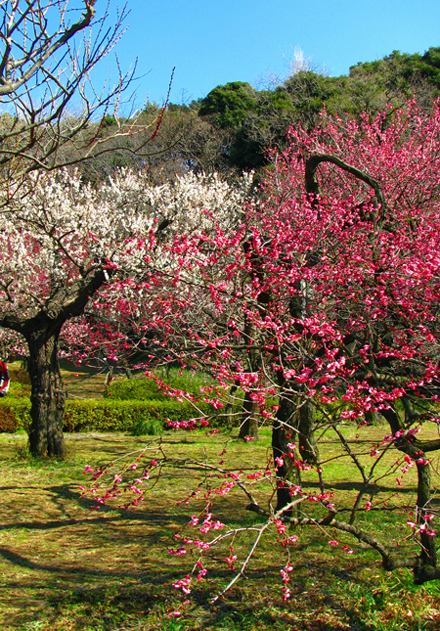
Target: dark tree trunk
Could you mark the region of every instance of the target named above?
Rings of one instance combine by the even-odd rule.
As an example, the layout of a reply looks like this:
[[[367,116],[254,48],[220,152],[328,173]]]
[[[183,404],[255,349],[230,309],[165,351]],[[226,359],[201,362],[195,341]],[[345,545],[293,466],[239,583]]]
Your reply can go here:
[[[29,350],[28,366],[31,383],[31,424],[29,439],[31,453],[37,457],[62,457],[64,452],[63,437],[63,426],[65,402],[58,360],[58,338],[63,325],[67,320],[82,315],[89,299],[104,283],[109,273],[99,267],[89,271],[84,271],[82,276],[70,285],[63,281],[56,283],[44,306],[33,315],[7,314],[0,317],[0,326],[16,331],[25,337]]]
[[[425,454],[422,448],[423,441],[419,442],[413,438],[404,437],[395,441],[395,445],[400,451],[409,455],[417,462],[418,481],[417,488],[417,524],[427,526],[430,530],[429,521],[425,521],[426,516],[431,512],[430,502],[432,498],[430,463],[424,464]],[[428,534],[423,529],[420,534],[421,551],[414,569],[414,584],[422,584],[430,580],[440,577],[440,571],[437,567],[436,537]],[[404,424],[395,410],[391,407],[383,410],[382,414],[388,422],[393,434],[405,429]],[[437,446],[427,441],[425,444],[427,449]]]
[[[32,455],[39,457],[62,457],[64,453],[63,428],[65,401],[58,359],[58,341],[61,325],[54,328],[39,330],[27,336],[27,341],[29,349],[29,374],[31,382],[31,425],[29,433],[29,444]]]
[[[419,524],[426,525],[425,518],[430,512],[430,508],[429,503],[431,499],[431,476],[429,464],[417,464],[418,476],[417,516]],[[426,567],[432,568],[436,568],[437,564],[437,558],[435,541],[435,537],[428,534],[424,530],[420,534],[421,545],[420,562],[414,571],[415,583],[422,584],[426,579]]]
[[[274,461],[276,469],[277,501],[276,511],[280,511],[291,502],[290,485],[291,482],[299,486],[301,484],[300,473],[291,458],[286,458],[289,452],[288,443],[296,442],[296,434],[288,429],[295,424],[296,404],[289,398],[283,395],[280,399],[279,408],[277,412],[277,416],[273,423],[272,436],[272,444]],[[283,461],[283,465],[277,465],[277,457]],[[291,517],[292,511],[290,510],[284,514]]]
[[[259,440],[258,427],[259,407],[258,403],[250,398],[250,394],[248,391],[245,395],[245,399],[243,405],[243,419],[240,427],[239,438],[251,437],[255,440]]]
[[[302,459],[310,464],[316,464],[319,456],[314,433],[314,426],[315,418],[313,401],[307,400],[300,405],[298,416],[299,443],[300,447],[300,455]]]

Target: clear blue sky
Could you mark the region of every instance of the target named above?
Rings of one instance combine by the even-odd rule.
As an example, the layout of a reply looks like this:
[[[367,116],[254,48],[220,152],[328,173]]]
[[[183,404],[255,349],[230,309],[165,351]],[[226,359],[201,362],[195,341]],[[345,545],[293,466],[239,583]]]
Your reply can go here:
[[[130,13],[126,21],[129,28],[116,49],[122,68],[127,70],[138,57],[137,103],[147,100],[161,102],[166,94],[172,69],[176,67],[170,101],[177,103],[203,97],[217,85],[238,80],[257,85],[259,79],[272,75],[285,76],[296,47],[300,47],[316,66],[333,76],[347,74],[350,66],[358,62],[379,59],[395,50],[412,53],[423,52],[432,46],[440,46],[440,0],[177,0],[127,0]],[[94,81],[101,81],[109,74],[111,61],[108,57],[101,64]],[[98,0],[98,12],[107,0]],[[112,0],[112,16],[118,0]]]

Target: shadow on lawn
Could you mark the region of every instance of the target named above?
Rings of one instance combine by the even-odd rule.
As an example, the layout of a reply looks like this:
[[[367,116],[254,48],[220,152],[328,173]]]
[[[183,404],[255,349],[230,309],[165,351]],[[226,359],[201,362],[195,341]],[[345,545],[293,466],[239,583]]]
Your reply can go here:
[[[362,482],[332,482],[327,485],[327,488],[332,490],[351,491],[359,491],[362,489],[369,493],[375,494],[382,493],[391,493],[395,494],[398,492],[399,495],[404,494],[412,494],[417,493],[417,489],[414,487],[399,487],[396,491],[396,487],[387,486],[373,483],[366,485]],[[312,488],[320,488],[319,482],[308,481],[303,484],[303,489]]]
[[[48,486],[44,488],[45,493],[52,495],[49,500],[61,512],[66,514],[66,518],[49,520],[21,521],[0,525],[0,531],[26,529],[48,530],[65,526],[84,524],[116,522],[126,520],[141,522],[165,528],[170,526],[174,527],[187,524],[189,520],[188,514],[181,510],[176,503],[175,510],[173,510],[173,504],[167,504],[165,508],[160,507],[153,509],[149,503],[147,494],[145,501],[140,505],[138,510],[125,509],[121,507],[112,507],[105,504],[97,504],[96,500],[81,496],[76,485],[65,484],[56,486]],[[90,510],[90,517],[76,518],[67,516],[67,509],[73,506]],[[9,486],[7,487],[0,487],[0,491],[22,491],[20,486]],[[243,511],[243,518],[245,522],[252,513]],[[97,515],[96,506],[98,505],[100,516]],[[241,523],[235,516],[234,523]]]
[[[80,629],[81,621],[87,621],[91,628],[105,621],[105,629],[126,628],[113,625],[118,615],[122,621],[124,616],[137,617],[141,622],[153,611],[161,615],[164,621],[169,620],[166,612],[176,608],[175,593],[170,584],[182,575],[182,571],[164,566],[147,571],[132,572],[98,571],[81,567],[65,568],[33,562],[4,548],[0,548],[0,555],[9,562],[32,571],[43,571],[44,575],[22,577],[19,583],[5,577],[0,592],[13,599],[15,614],[9,620],[8,629],[21,628],[30,622],[43,621],[46,629],[67,616],[75,620],[74,626],[68,628]],[[193,603],[182,620],[181,631],[213,631],[221,628],[237,631],[249,628],[270,630],[313,631],[373,631],[379,627],[364,624],[361,615],[337,597],[345,595],[330,593],[320,580],[313,591],[303,575],[304,570],[316,569],[324,580],[323,567],[308,563],[294,568],[299,575],[292,583],[292,600],[283,605],[277,592],[278,570],[248,570],[245,584],[232,590],[228,598],[210,606],[210,599],[221,589],[201,585],[192,595]],[[230,571],[214,571],[212,578],[225,585],[231,577]],[[262,595],[266,584],[271,584],[274,596]],[[148,625],[141,628],[150,631],[160,628]],[[120,577],[129,579],[128,586],[119,581]],[[251,592],[246,584],[257,585],[256,590]],[[101,578],[108,579],[104,584],[93,584]],[[32,608],[29,604],[29,593],[33,593]],[[110,578],[117,579],[111,584]],[[254,621],[258,626],[250,626]]]
[[[117,571],[105,569],[96,569],[81,567],[65,567],[57,565],[40,563],[35,562],[28,558],[5,548],[0,548],[0,556],[14,565],[31,570],[48,572],[60,575],[60,578],[65,579],[72,575],[80,575],[84,577],[89,577],[98,576],[118,578],[122,577],[127,578],[135,578],[143,582],[154,584],[153,577],[159,578],[160,572],[155,570],[154,574],[150,571],[143,571],[131,572],[126,570],[122,571]],[[166,563],[161,561],[162,572],[164,577],[173,579],[182,574]]]

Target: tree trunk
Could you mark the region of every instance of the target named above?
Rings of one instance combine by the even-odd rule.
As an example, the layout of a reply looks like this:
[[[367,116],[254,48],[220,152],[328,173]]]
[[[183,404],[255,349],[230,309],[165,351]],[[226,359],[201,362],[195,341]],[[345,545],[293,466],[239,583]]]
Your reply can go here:
[[[411,456],[416,462],[418,475],[417,494],[417,523],[430,529],[430,520],[425,520],[432,510],[430,504],[432,497],[430,463],[424,463],[425,453],[414,443],[414,439],[405,436],[394,442],[398,450]],[[440,570],[437,566],[436,536],[427,534],[426,530],[422,530],[419,535],[420,537],[421,551],[414,569],[414,584],[422,584],[430,580],[440,578]],[[387,420],[394,436],[399,431],[404,430],[404,425],[395,409],[391,407],[380,412]]]
[[[300,473],[296,466],[293,463],[292,459],[286,457],[289,452],[288,443],[292,443],[296,442],[296,436],[294,432],[289,431],[289,426],[293,428],[295,421],[296,405],[291,399],[286,396],[281,396],[277,416],[273,423],[272,436],[272,444],[274,461],[276,469],[277,501],[276,511],[278,511],[288,505],[292,500],[290,492],[290,483],[292,482],[298,486],[301,484]],[[285,516],[291,516],[292,511],[290,510],[285,512]],[[281,462],[284,464],[276,464]]]
[[[65,398],[63,390],[58,358],[58,341],[61,325],[55,328],[49,327],[34,332],[26,336],[29,349],[29,374],[31,382],[31,425],[29,433],[29,444],[32,455],[39,457],[62,457],[64,453],[63,428],[65,405]]]
[[[239,438],[251,437],[255,440],[259,440],[258,429],[258,425],[259,407],[258,403],[250,398],[250,393],[246,391],[243,407],[243,419],[239,433]]]
[[[64,452],[63,429],[65,402],[58,360],[58,341],[61,328],[67,320],[82,315],[90,298],[105,283],[108,273],[99,267],[93,270],[84,272],[83,276],[71,284],[66,284],[65,280],[56,282],[43,307],[32,316],[15,314],[0,315],[0,326],[16,331],[25,337],[29,350],[28,366],[31,383],[31,425],[29,433],[30,452],[37,457],[62,457]]]
[[[429,464],[417,464],[418,476],[417,516],[419,524],[426,526],[429,522],[425,522],[425,518],[430,512],[430,500],[432,499],[431,488],[431,476]],[[414,571],[415,583],[420,584],[425,583],[426,567],[432,568],[436,568],[437,564],[437,558],[435,541],[435,537],[428,534],[424,531],[420,532],[421,547],[420,560],[419,564]]]
[[[301,458],[309,464],[316,464],[318,460],[318,450],[314,433],[314,405],[312,401],[306,399],[300,406],[298,415],[299,417],[298,423],[300,452]]]

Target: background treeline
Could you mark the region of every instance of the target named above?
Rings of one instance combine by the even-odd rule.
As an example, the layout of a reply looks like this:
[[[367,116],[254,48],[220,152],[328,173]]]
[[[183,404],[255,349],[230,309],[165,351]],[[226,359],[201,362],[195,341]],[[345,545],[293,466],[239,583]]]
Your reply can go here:
[[[433,47],[423,54],[403,54],[397,51],[377,61],[360,63],[350,68],[348,76],[331,77],[314,70],[306,63],[281,83],[259,90],[245,82],[235,81],[216,87],[204,98],[186,105],[169,104],[165,113],[158,104],[148,103],[136,120],[116,120],[111,116],[104,116],[98,129],[89,130],[99,139],[114,135],[118,125],[132,125],[132,135],[113,138],[105,154],[86,163],[85,177],[92,180],[107,176],[116,168],[123,166],[148,169],[153,183],[161,183],[187,170],[233,174],[244,170],[259,169],[267,164],[269,147],[284,145],[289,127],[298,123],[309,129],[316,126],[324,106],[329,113],[357,117],[367,111],[372,117],[388,103],[398,108],[409,98],[415,97],[422,111],[427,111],[440,93],[440,47]],[[139,145],[139,135],[135,132],[149,122],[149,131],[145,133],[145,145],[138,155],[130,154],[130,144],[135,136]],[[160,133],[150,137],[160,119]]]

